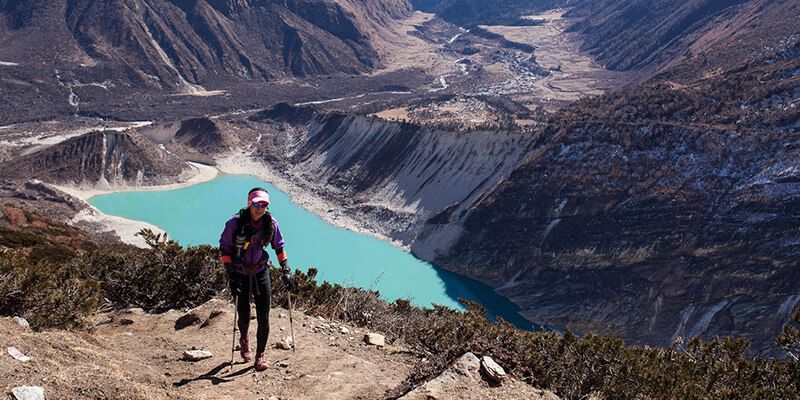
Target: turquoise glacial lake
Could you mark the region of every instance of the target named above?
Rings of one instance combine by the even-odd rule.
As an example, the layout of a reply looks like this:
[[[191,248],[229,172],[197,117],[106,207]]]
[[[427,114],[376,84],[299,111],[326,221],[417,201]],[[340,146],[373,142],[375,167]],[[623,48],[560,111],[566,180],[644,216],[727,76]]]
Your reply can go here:
[[[221,175],[213,180],[181,189],[162,191],[124,192],[95,196],[88,201],[103,213],[151,223],[168,232],[169,238],[185,246],[204,244],[217,246],[226,221],[246,205],[246,194],[252,187],[264,187],[269,191],[271,203],[269,210],[277,221],[286,242],[285,248],[291,268],[306,271],[312,267],[318,270],[317,279],[346,286],[353,286],[378,290],[385,300],[407,299],[417,306],[429,307],[433,304],[464,310],[457,298],[465,298],[482,304],[492,316],[499,316],[520,328],[530,330],[534,325],[520,316],[518,307],[483,284],[440,269],[433,265],[415,258],[412,254],[376,238],[329,225],[316,215],[291,202],[290,197],[273,186],[253,176],[233,175]],[[270,257],[275,260],[274,252],[269,248]]]

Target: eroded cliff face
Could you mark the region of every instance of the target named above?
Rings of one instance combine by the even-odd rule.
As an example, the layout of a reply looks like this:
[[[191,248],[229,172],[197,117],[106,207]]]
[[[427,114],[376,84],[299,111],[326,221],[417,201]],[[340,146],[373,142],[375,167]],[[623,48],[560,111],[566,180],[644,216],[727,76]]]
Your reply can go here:
[[[275,130],[276,143],[281,143],[280,160],[275,157],[275,147],[264,150],[261,156],[272,162],[281,162],[285,173],[300,179],[344,204],[349,211],[369,221],[370,229],[410,247],[424,258],[431,258],[435,250],[448,246],[443,242],[427,245],[430,241],[420,239],[420,235],[430,227],[424,223],[445,208],[454,215],[468,208],[475,199],[509,174],[514,165],[519,162],[533,141],[531,136],[501,132],[482,131],[463,133],[433,130],[409,124],[389,122],[373,118],[335,114],[316,114],[309,109],[288,107],[284,105],[252,117]]]
[[[0,167],[5,178],[28,180],[35,178],[49,183],[98,185],[102,187],[136,185],[150,185],[167,183],[175,180],[190,167],[178,157],[161,149],[154,143],[140,134],[133,132],[91,132],[62,142],[27,155],[21,156],[5,162]]]
[[[798,139],[765,132],[738,133],[672,128],[659,133],[667,140],[649,141],[654,132],[643,126],[626,151],[623,144],[611,140],[612,131],[570,132],[543,154],[524,164],[484,200],[463,223],[466,232],[449,254],[436,259],[437,264],[488,283],[523,308],[522,314],[533,321],[581,333],[611,331],[631,344],[670,345],[675,338],[717,334],[744,336],[756,341],[759,351],[768,346],[800,300],[797,258],[800,254],[800,230],[796,216],[800,211],[800,199],[796,163],[800,156]]]

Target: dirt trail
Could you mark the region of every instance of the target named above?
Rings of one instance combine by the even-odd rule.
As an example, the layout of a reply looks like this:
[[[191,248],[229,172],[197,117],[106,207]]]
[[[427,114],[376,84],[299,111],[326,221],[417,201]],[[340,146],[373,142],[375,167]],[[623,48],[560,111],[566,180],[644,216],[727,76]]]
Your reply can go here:
[[[267,352],[270,368],[262,372],[255,371],[251,362],[244,363],[236,351],[232,370],[229,365],[233,317],[233,304],[220,300],[213,300],[191,311],[172,311],[155,315],[132,309],[96,314],[94,318],[96,327],[93,333],[58,331],[33,332],[6,317],[0,318],[0,390],[7,394],[15,386],[42,386],[47,399],[242,399],[380,399],[387,390],[396,387],[420,359],[401,348],[366,345],[362,339],[366,330],[294,312],[293,317],[297,345],[296,353],[275,348],[275,344],[290,333],[288,310],[274,307],[271,312],[271,330]],[[539,391],[512,378],[502,385],[490,385],[487,381],[453,382],[434,398],[473,399],[490,399],[540,398]],[[210,351],[214,357],[193,363],[183,359],[183,352],[193,348]],[[196,324],[176,330],[176,321],[190,312],[199,317]],[[6,350],[12,345],[31,358],[23,363],[11,357]],[[255,338],[256,320],[250,326],[251,337]]]
[[[44,387],[48,398],[91,398],[192,399],[205,398],[228,399],[277,397],[281,399],[337,399],[378,398],[402,381],[416,362],[414,358],[391,347],[380,348],[362,343],[363,330],[348,326],[349,334],[341,334],[341,325],[295,312],[294,327],[297,344],[296,353],[275,348],[275,343],[290,335],[288,311],[276,308],[271,311],[271,330],[267,353],[271,368],[262,372],[255,371],[251,362],[244,363],[236,351],[232,371],[229,366],[233,316],[231,304],[218,300],[213,300],[192,311],[202,319],[196,324],[176,331],[174,322],[186,312],[171,311],[155,316],[133,309],[95,315],[98,326],[93,334],[56,331],[34,333],[18,325],[9,318],[0,319],[0,335],[4,353],[0,360],[0,383],[7,394],[13,386],[36,385]],[[193,348],[213,352],[213,358],[195,362],[183,361],[183,352]],[[32,358],[24,363],[11,358],[5,350],[12,345]],[[254,339],[257,323],[253,319],[249,328]]]

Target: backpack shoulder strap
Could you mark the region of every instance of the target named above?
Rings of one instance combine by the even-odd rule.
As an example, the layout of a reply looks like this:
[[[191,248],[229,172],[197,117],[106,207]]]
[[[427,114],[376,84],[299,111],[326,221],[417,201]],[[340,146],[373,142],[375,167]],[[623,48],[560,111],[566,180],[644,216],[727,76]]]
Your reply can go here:
[[[250,216],[246,209],[241,209],[238,214],[235,216],[237,224],[235,234],[236,235],[244,234],[246,239],[248,239],[252,236],[252,232],[250,232]]]
[[[263,217],[262,216],[263,221],[262,228],[263,229],[262,234],[262,241],[263,241],[262,245],[266,245],[271,243],[274,237],[275,232],[274,231],[273,220],[270,212],[267,211]]]

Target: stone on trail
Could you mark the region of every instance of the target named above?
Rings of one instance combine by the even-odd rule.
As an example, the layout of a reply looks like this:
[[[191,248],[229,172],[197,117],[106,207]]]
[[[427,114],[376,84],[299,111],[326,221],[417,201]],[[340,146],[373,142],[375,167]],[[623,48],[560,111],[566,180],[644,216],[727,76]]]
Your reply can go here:
[[[29,361],[31,359],[30,358],[14,347],[8,347],[7,350],[10,355],[14,358],[20,361],[25,362]]]
[[[291,350],[293,342],[293,340],[291,336],[287,336],[277,342],[275,346],[279,349],[287,350]]]
[[[191,361],[197,361],[213,357],[213,355],[211,352],[202,350],[188,350],[183,353],[185,359]]]
[[[350,330],[346,327],[342,326],[340,329],[340,333],[342,334],[346,334],[350,333]]]
[[[481,366],[485,374],[492,380],[498,383],[502,382],[507,376],[503,368],[495,362],[492,358],[484,355],[481,359]]]
[[[23,318],[18,316],[14,316],[13,319],[15,322],[24,327],[28,329],[30,329],[30,326],[27,320]]]
[[[12,389],[12,394],[15,400],[45,400],[43,387],[33,386],[20,386]]]
[[[481,363],[477,356],[470,352],[468,352],[463,355],[449,368],[433,379],[419,386],[397,400],[414,400],[449,399],[453,398],[451,390],[456,385],[470,387],[479,386],[482,379],[479,372]]]
[[[201,321],[201,317],[194,312],[191,312],[184,315],[177,319],[174,325],[174,330],[179,330],[191,325],[197,324]]]
[[[224,313],[220,310],[212,310],[209,315],[205,320],[200,326],[199,328],[202,329],[209,326],[213,323],[212,321],[218,316],[223,314]]]
[[[364,342],[370,345],[374,345],[380,347],[386,346],[385,345],[385,337],[382,335],[375,333],[366,333],[364,337]]]

